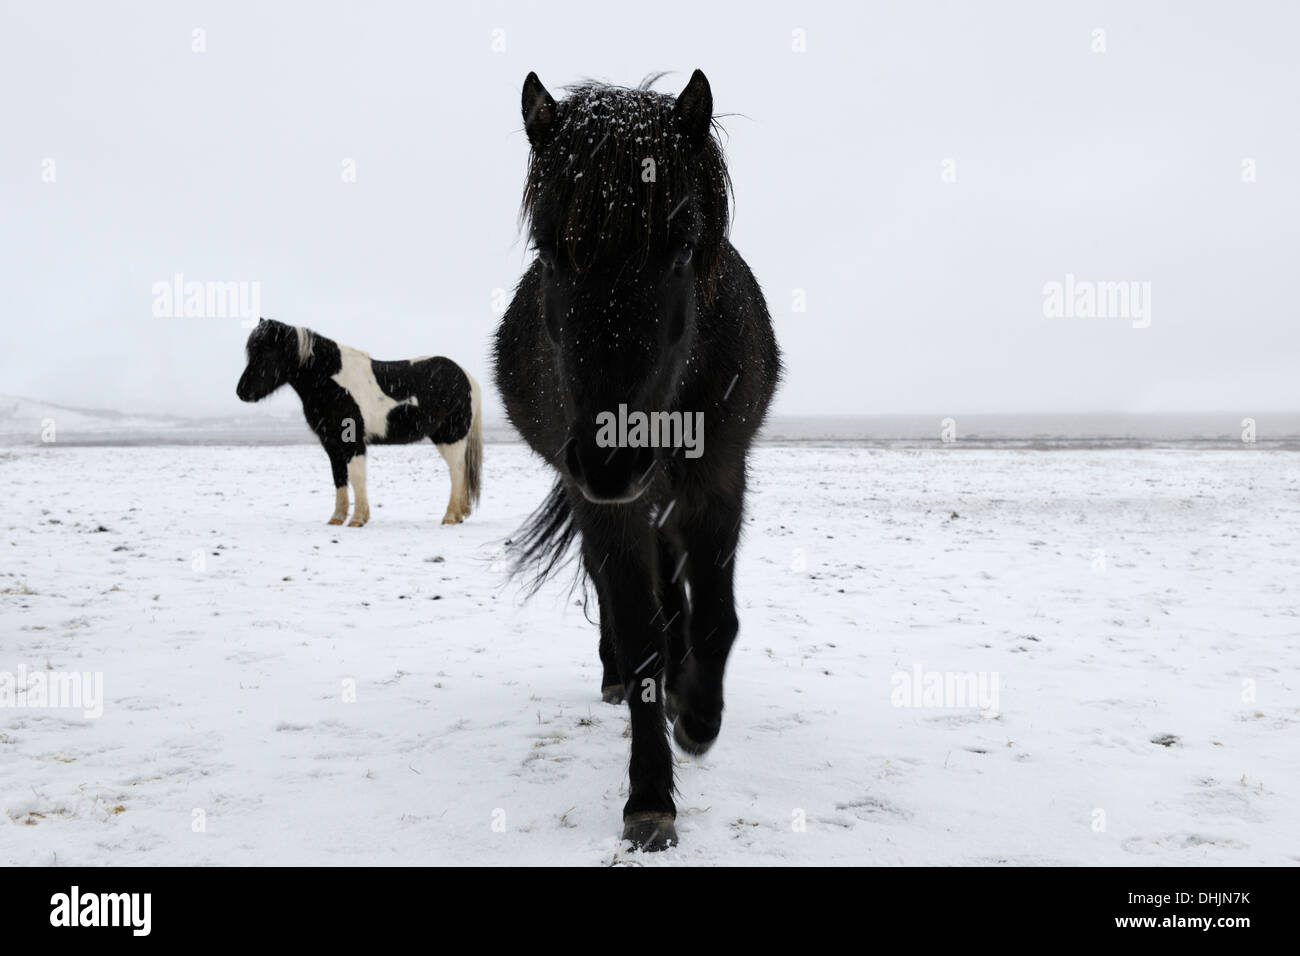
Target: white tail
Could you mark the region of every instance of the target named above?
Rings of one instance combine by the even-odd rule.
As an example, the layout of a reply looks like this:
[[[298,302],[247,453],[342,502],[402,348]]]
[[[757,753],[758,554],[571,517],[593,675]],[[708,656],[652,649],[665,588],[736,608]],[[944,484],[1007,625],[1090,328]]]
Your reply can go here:
[[[465,373],[470,383],[471,391],[472,417],[465,454],[465,477],[469,502],[476,506],[480,500],[483,451],[481,393],[478,383],[473,377]]]

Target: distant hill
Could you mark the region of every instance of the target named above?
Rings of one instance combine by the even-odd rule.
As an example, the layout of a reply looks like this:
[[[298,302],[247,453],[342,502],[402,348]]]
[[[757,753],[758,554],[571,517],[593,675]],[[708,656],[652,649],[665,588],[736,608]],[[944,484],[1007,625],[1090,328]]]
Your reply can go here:
[[[887,447],[941,447],[942,421],[951,416],[958,448],[1189,447],[1300,449],[1300,412],[1260,412],[1250,416],[1256,421],[1257,441],[1252,447],[1241,442],[1243,414],[1225,412],[1192,414],[1095,414],[824,416],[777,416],[764,425],[760,440],[775,443],[840,443]],[[299,410],[287,403],[284,411],[251,406],[249,414],[218,417],[187,417],[121,413],[113,410],[76,408],[22,397],[0,396],[0,446],[41,445],[44,424],[52,421],[57,445],[223,445],[315,443]],[[484,426],[485,440],[491,443],[520,441],[518,434],[507,422]],[[706,417],[704,438],[707,449],[709,431]]]
[[[12,445],[41,444],[48,425],[52,424],[54,442],[70,444],[194,443],[203,444],[220,443],[223,437],[237,442],[290,443],[313,439],[300,414],[295,421],[288,416],[256,415],[202,418],[124,413],[112,410],[78,408],[16,396],[0,396],[0,443]]]

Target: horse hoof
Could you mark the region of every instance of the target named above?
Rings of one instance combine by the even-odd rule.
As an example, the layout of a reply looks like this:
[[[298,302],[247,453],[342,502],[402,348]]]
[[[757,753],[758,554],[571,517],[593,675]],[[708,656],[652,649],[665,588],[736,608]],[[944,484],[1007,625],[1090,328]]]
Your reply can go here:
[[[328,521],[328,525],[336,526],[341,525],[344,523],[342,518],[332,518]]]
[[[623,840],[631,842],[633,851],[656,852],[678,845],[678,837],[675,829],[674,815],[670,813],[649,811],[630,814],[624,818]]]
[[[602,687],[601,692],[603,702],[609,704],[621,704],[625,702],[625,687],[621,684],[609,684]]]
[[[463,519],[459,517],[445,516],[442,520],[442,525],[453,525],[461,523]]]
[[[673,738],[684,752],[696,756],[701,756],[708,751],[716,740],[721,724],[709,726],[692,719],[689,715],[679,714],[673,724]],[[694,725],[689,731],[686,726],[687,721]]]

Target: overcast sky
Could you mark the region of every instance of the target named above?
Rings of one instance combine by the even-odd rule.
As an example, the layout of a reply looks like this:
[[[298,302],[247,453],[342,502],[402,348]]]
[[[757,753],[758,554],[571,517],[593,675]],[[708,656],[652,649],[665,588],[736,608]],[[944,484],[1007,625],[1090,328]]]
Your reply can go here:
[[[1300,7],[1293,3],[612,3],[225,3],[4,3],[0,39],[0,307],[0,392],[84,406],[203,415],[241,412],[233,390],[244,360],[239,318],[156,317],[153,286],[181,273],[188,282],[259,282],[261,312],[388,358],[444,353],[489,383],[488,348],[500,305],[530,257],[516,225],[527,147],[518,110],[523,77],[535,69],[552,91],[587,76],[634,86],[647,72],[674,70],[659,87],[676,93],[697,66],[710,78],[736,190],[732,239],[765,288],[789,371],[776,411],[788,414],[1293,410],[1300,407],[1300,331],[1295,280],[1300,259]],[[1148,317],[1045,316],[1045,285],[1075,281],[1150,283]]]

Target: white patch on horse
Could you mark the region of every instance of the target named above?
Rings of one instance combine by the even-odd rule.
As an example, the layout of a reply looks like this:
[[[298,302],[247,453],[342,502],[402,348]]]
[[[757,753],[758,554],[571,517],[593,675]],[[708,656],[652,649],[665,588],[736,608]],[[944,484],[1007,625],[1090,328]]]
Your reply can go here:
[[[341,369],[331,378],[349,393],[359,408],[366,437],[382,438],[386,435],[389,411],[400,405],[415,404],[413,396],[398,402],[382,390],[374,375],[370,356],[366,353],[350,347],[339,345]]]
[[[305,364],[314,354],[314,337],[311,332],[303,327],[295,327],[295,331],[297,339],[299,363],[301,365]]]

